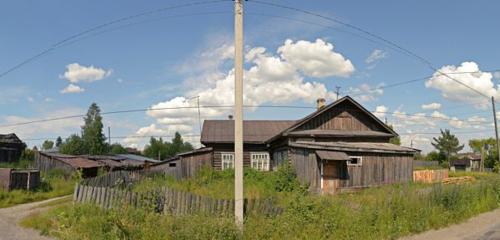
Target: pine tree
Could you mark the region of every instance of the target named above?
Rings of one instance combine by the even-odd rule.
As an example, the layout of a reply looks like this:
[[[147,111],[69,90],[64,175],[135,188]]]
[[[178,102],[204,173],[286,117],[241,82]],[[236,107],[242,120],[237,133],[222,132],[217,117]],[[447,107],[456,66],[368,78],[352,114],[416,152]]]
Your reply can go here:
[[[59,136],[56,140],[56,144],[55,145],[56,147],[60,147],[61,146],[63,142],[62,143],[62,138]]]
[[[105,141],[106,139],[103,133],[103,127],[102,118],[100,114],[100,109],[96,103],[92,103],[88,110],[88,111],[84,119],[85,124],[82,127],[82,138],[86,149],[88,154],[95,155],[100,155],[106,153],[106,146]]]
[[[439,152],[445,156],[449,164],[450,164],[450,158],[455,155],[464,148],[464,145],[460,145],[458,138],[455,135],[451,134],[449,129],[444,129],[446,130],[441,130],[441,136],[437,138],[434,137],[433,140],[432,144]]]

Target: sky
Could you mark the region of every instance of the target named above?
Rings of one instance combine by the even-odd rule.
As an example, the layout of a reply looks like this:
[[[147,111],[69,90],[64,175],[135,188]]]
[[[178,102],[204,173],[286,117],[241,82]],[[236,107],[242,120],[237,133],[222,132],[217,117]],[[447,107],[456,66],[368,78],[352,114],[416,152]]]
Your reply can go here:
[[[403,145],[416,147],[426,152],[432,150],[431,140],[443,129],[450,129],[466,146],[469,139],[494,136],[491,104],[487,98],[457,83],[440,73],[444,72],[487,96],[500,97],[500,64],[497,60],[500,55],[500,35],[495,30],[500,19],[497,12],[500,2],[480,0],[476,1],[336,1],[328,0],[306,1],[267,1],[316,13],[367,30],[363,33],[336,22],[299,12],[248,1],[244,3],[245,65],[245,104],[255,106],[245,110],[245,119],[300,119],[315,109],[266,108],[257,106],[280,105],[314,107],[316,98],[325,97],[329,103],[336,99],[335,90],[339,86],[341,96],[350,95],[384,121],[392,125],[401,136]],[[138,109],[183,107],[176,109],[103,115],[105,128],[111,127],[112,142],[142,148],[150,136],[172,136],[177,130],[188,140],[199,146],[199,122],[205,119],[226,119],[231,113],[231,108],[202,108],[198,118],[197,95],[202,106],[227,106],[233,104],[233,1],[226,1],[171,8],[177,5],[199,1],[119,1],[64,1],[2,1],[0,20],[0,133],[15,132],[31,146],[41,144],[44,139],[53,139],[79,133],[84,120],[76,118],[17,126],[5,126],[28,121],[83,114],[92,102],[96,102],[104,112]],[[429,61],[431,66],[371,36],[365,32],[380,36]],[[4,75],[7,70],[48,49],[51,50]],[[393,86],[414,79],[409,83]]]

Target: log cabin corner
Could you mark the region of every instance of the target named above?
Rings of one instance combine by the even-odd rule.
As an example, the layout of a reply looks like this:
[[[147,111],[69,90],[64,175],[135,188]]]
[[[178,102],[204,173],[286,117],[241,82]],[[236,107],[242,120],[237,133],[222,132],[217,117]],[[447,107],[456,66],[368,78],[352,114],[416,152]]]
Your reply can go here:
[[[300,120],[244,120],[244,166],[264,171],[272,171],[277,169],[279,165],[288,160],[294,167],[301,183],[309,185],[309,191],[329,194],[367,187],[393,183],[408,182],[412,180],[413,167],[412,163],[413,157],[420,150],[400,146],[390,143],[390,139],[399,136],[396,132],[350,97],[346,96],[326,106],[324,99],[318,99],[317,110]],[[196,171],[206,164],[217,170],[222,170],[234,167],[234,120],[205,120],[203,126],[201,137],[201,142],[204,147],[188,153],[183,153],[164,163],[160,163],[152,167],[169,171],[178,170],[183,177],[192,177]]]

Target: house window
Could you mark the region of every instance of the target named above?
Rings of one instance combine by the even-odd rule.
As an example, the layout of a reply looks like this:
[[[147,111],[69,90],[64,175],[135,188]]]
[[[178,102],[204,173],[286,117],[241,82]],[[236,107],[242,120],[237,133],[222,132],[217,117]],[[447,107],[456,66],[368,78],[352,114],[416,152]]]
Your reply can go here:
[[[263,171],[269,171],[270,158],[269,153],[265,152],[259,152],[257,153],[251,153],[251,164],[252,168]]]
[[[221,155],[222,163],[221,168],[222,166],[222,170],[229,169],[235,168],[234,167],[234,153],[222,153]]]
[[[358,156],[350,156],[349,159],[351,159],[347,161],[347,165],[350,166],[362,166],[362,157]]]
[[[176,167],[176,163],[169,163],[169,167]]]

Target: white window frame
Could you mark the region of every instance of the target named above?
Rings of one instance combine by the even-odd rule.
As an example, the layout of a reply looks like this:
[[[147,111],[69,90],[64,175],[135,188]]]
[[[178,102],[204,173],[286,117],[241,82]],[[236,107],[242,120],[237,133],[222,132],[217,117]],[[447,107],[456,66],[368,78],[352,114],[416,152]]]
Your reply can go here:
[[[234,163],[235,157],[233,152],[224,152],[222,153],[221,154],[221,168],[222,170],[229,169],[234,169]]]
[[[270,154],[267,152],[251,152],[250,156],[251,162],[251,167],[254,169],[262,171],[269,171],[270,167]]]
[[[362,166],[362,162],[363,158],[360,156],[349,156],[349,159],[357,159],[357,163],[354,164],[350,162],[352,161],[350,160],[347,161],[347,166]]]

